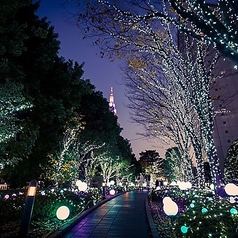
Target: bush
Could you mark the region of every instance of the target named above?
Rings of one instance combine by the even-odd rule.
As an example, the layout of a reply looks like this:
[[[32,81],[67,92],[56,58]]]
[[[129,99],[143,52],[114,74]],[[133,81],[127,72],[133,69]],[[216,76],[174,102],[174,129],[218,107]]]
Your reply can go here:
[[[197,237],[201,238],[214,237],[224,237],[235,238],[238,234],[238,209],[237,200],[235,203],[231,203],[228,198],[223,198],[213,195],[212,191],[199,190],[182,191],[176,188],[170,187],[168,186],[156,191],[152,191],[150,195],[150,203],[151,211],[159,233],[164,237]],[[164,213],[162,199],[168,195],[178,206],[178,214],[173,217],[169,217]]]
[[[29,229],[28,234],[29,237],[43,237],[57,229],[76,216],[86,209],[93,205],[101,199],[101,191],[98,189],[88,189],[88,193],[77,193],[63,189],[61,190],[52,189],[46,190],[38,191],[35,198],[35,201]],[[10,238],[17,237],[20,228],[21,220],[23,212],[26,199],[26,193],[16,193],[8,191],[0,192],[0,237]],[[61,206],[66,206],[70,209],[70,214],[68,218],[64,220],[57,219],[56,214],[56,210]]]

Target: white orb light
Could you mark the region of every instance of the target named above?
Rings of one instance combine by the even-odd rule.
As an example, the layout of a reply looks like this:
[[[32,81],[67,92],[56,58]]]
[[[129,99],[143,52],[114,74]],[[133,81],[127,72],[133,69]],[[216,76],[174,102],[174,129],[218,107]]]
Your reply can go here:
[[[113,185],[111,186],[115,185],[115,181],[113,180],[112,179],[109,183],[109,185]]]
[[[114,189],[112,189],[109,191],[110,195],[115,195],[115,193],[116,193]]]
[[[178,212],[178,207],[176,203],[172,201],[171,201],[168,203],[164,204],[163,209],[166,214],[166,215],[171,216],[175,216]]]
[[[180,182],[178,185],[180,190],[186,190],[187,188],[187,184],[184,182]]]
[[[83,192],[87,190],[87,183],[83,182],[79,180],[76,182],[76,184],[78,187],[79,191],[83,191]]]
[[[76,186],[79,187],[82,182],[81,180],[77,180],[76,182]]]
[[[227,183],[225,187],[225,191],[228,195],[232,196],[234,196],[238,195],[238,186],[236,186],[236,185],[232,183],[228,183],[228,185]]]
[[[66,206],[62,206],[58,208],[56,214],[56,215],[59,220],[63,220],[67,219],[70,213],[70,211],[68,207]]]
[[[192,187],[192,186],[191,182],[185,182],[185,184],[187,188],[187,189],[191,189]]]
[[[172,186],[176,186],[178,184],[174,181],[169,184]]]
[[[214,190],[215,187],[214,184],[210,184],[210,189],[213,190]]]
[[[164,197],[163,200],[163,204],[165,205],[171,203],[169,202],[173,202],[171,198],[167,196],[168,197]]]

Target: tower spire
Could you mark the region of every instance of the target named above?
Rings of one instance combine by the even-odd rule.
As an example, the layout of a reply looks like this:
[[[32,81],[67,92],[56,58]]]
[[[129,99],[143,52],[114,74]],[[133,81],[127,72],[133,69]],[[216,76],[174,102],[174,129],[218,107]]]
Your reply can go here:
[[[110,87],[110,92],[109,103],[109,107],[110,111],[114,113],[114,115],[118,115],[117,114],[116,108],[114,100],[113,87]]]

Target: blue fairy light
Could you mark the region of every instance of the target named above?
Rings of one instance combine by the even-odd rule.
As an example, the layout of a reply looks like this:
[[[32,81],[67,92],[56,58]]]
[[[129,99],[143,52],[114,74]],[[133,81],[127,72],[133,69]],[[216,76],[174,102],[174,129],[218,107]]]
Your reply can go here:
[[[202,208],[202,213],[205,213],[209,211],[205,208]]]
[[[187,232],[189,228],[190,227],[182,226],[181,227],[181,231],[183,234],[187,233]]]
[[[238,214],[238,213],[237,209],[233,208],[231,208],[230,211],[231,214]]]

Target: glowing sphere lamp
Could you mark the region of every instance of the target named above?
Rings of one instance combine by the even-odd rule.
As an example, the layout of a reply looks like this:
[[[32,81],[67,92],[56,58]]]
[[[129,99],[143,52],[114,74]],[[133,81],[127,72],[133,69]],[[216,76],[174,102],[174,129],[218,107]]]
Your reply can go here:
[[[83,191],[83,192],[87,190],[87,183],[83,182],[79,180],[76,182],[76,184],[78,187],[79,191]]]
[[[180,182],[178,185],[180,190],[186,190],[187,188],[187,184],[184,182]]]
[[[176,203],[172,201],[171,202],[164,204],[163,209],[166,215],[171,216],[175,216],[178,212],[178,207]]]
[[[170,204],[168,203],[173,202],[171,198],[169,197],[165,197],[164,196],[163,201],[164,206],[166,204]]]
[[[238,195],[238,186],[236,186],[236,185],[232,183],[228,183],[228,185],[227,183],[225,187],[225,191],[228,195],[232,196],[233,195]]]
[[[115,193],[116,193],[114,189],[112,189],[109,191],[110,195],[115,195]]]
[[[56,215],[59,220],[63,220],[67,219],[70,213],[70,211],[68,207],[66,206],[62,206],[58,208],[56,214]]]

